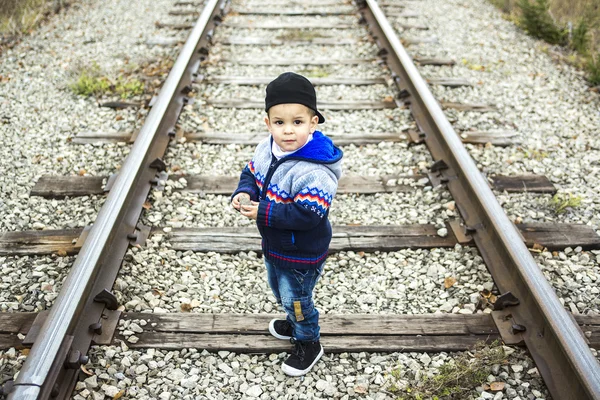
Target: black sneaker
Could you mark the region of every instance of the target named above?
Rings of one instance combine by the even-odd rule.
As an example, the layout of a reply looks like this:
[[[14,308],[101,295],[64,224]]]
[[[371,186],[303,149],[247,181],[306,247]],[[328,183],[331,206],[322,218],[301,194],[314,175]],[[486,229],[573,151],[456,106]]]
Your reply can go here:
[[[288,340],[292,338],[293,334],[293,329],[290,323],[286,319],[282,320],[274,319],[270,321],[269,328],[269,332],[275,337],[279,339]]]
[[[292,353],[282,365],[282,370],[286,375],[293,376],[302,376],[309,372],[311,369],[322,356],[324,353],[323,349],[319,341],[313,342],[304,342],[298,341],[292,338],[290,341],[295,347]]]

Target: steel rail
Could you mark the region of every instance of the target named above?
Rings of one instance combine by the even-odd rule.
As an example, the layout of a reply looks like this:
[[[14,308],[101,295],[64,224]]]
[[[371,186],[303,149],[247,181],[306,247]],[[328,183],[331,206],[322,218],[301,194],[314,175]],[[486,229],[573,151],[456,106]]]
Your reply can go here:
[[[156,173],[150,171],[150,165],[157,153],[156,142],[161,140],[164,144],[163,155],[169,140],[168,133],[174,124],[183,104],[182,93],[183,85],[191,82],[192,74],[200,65],[198,50],[201,40],[207,40],[208,28],[217,9],[217,4],[225,0],[209,0],[190,34],[164,84],[131,150],[119,172],[118,176],[85,241],[54,305],[51,309],[8,397],[13,400],[32,400],[40,398],[43,385],[48,385],[47,378],[55,373],[52,369],[61,368],[65,358],[65,343],[70,345],[74,328],[80,318],[85,317],[82,313],[85,305],[94,294],[92,290],[105,260],[110,257],[110,251],[116,241],[128,241],[121,226],[128,223],[126,216],[131,213],[130,208],[140,193],[140,184],[146,188],[146,196],[150,189],[148,181],[140,183],[140,178]],[[138,218],[141,210],[141,203],[136,211]]]
[[[507,318],[527,329],[521,335],[553,397],[562,400],[600,399],[600,366],[587,345],[578,327],[564,308],[552,288],[543,275],[515,227],[508,218],[476,165],[454,130],[375,0],[365,0],[356,2],[379,45],[387,50],[386,63],[397,76],[396,83],[407,100],[419,127],[426,136],[425,140],[435,161],[443,160],[447,168],[443,172],[448,187],[467,225],[473,233],[473,237],[501,293],[512,292],[521,304],[508,308]]]

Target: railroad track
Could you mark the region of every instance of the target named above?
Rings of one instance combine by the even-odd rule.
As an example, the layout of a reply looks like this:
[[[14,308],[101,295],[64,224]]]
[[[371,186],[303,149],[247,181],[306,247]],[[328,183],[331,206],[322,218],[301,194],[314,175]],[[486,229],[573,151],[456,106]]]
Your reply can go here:
[[[195,160],[208,164],[200,150],[233,148],[245,152],[240,146],[257,144],[263,129],[252,124],[262,106],[261,91],[273,75],[273,65],[283,70],[296,67],[290,59],[312,72],[343,65],[354,67],[360,77],[313,77],[331,134],[337,144],[348,146],[346,163],[356,157],[390,157],[372,145],[382,143],[406,158],[412,152],[419,155],[413,158],[430,168],[388,167],[395,173],[375,175],[352,170],[340,183],[339,201],[356,202],[356,196],[377,196],[398,201],[416,194],[438,193],[434,199],[447,201],[450,218],[432,219],[436,223],[381,225],[359,223],[335,226],[332,253],[393,252],[403,249],[477,248],[495,282],[491,313],[402,315],[390,308],[384,315],[326,313],[322,319],[324,344],[328,352],[455,351],[470,349],[477,341],[501,338],[507,344],[525,344],[554,399],[600,399],[600,368],[587,346],[599,347],[598,317],[569,316],[538,268],[527,247],[560,250],[567,247],[600,248],[600,240],[592,228],[578,225],[542,224],[511,224],[490,189],[554,193],[553,184],[544,176],[482,176],[461,142],[513,145],[511,132],[455,132],[440,107],[473,112],[493,111],[494,105],[435,101],[385,16],[410,18],[413,14],[399,6],[384,5],[385,12],[373,1],[337,6],[322,1],[319,8],[301,7],[283,8],[283,3],[267,10],[254,4],[241,8],[229,3],[213,0],[203,4],[179,1],[171,15],[197,18],[197,23],[161,23],[168,29],[192,29],[140,132],[135,137],[86,134],[75,136],[73,143],[116,140],[133,142],[131,152],[117,175],[101,177],[42,177],[30,195],[58,198],[106,193],[106,201],[91,229],[5,233],[0,238],[0,254],[79,254],[50,313],[3,313],[2,348],[33,345],[8,398],[16,399],[69,398],[91,344],[112,344],[115,336],[132,348],[182,349],[197,348],[219,351],[278,353],[290,349],[265,335],[269,314],[254,314],[256,303],[240,309],[247,314],[163,313],[160,287],[148,302],[153,314],[121,294],[123,279],[115,284],[124,258],[123,274],[141,274],[143,248],[166,239],[192,272],[186,275],[191,284],[203,257],[210,258],[215,253],[240,253],[251,259],[260,248],[256,229],[239,219],[234,227],[226,227],[208,203],[226,204],[237,177],[215,172],[235,170],[239,166],[219,165],[206,168],[215,174],[193,174],[193,159],[176,168],[178,149],[168,154],[167,145],[181,146],[201,141]],[[360,118],[389,119],[389,131],[358,132],[338,121],[354,113]],[[177,207],[168,227],[162,226],[151,205],[168,200]],[[251,133],[239,128],[221,132],[210,129],[217,119],[248,122]],[[290,56],[274,59],[261,47],[243,52],[245,46],[289,47]],[[331,48],[328,59],[301,58],[310,46]],[[468,80],[454,79],[430,79],[428,84],[455,87],[469,84]],[[198,214],[216,214],[212,227],[193,227]],[[417,59],[420,64],[446,66],[453,60]],[[178,301],[181,310],[202,309],[203,303]],[[226,75],[210,72],[226,62],[234,73]],[[261,17],[280,14],[281,24],[262,23]],[[170,46],[182,41],[178,36],[153,42]],[[593,332],[590,337],[583,336],[578,324]],[[330,300],[327,311],[336,311],[336,303]],[[405,40],[408,45],[433,39]],[[140,106],[122,103],[106,105],[116,107]],[[334,254],[330,262],[346,265]],[[195,203],[190,198],[201,196],[207,201]],[[408,29],[423,29],[418,25],[405,23]],[[303,21],[287,29],[295,17]],[[366,27],[359,26],[357,8]],[[334,24],[335,29],[327,33],[323,27]],[[326,274],[323,285],[335,278]],[[390,298],[400,295],[394,286]],[[263,311],[270,312],[266,303],[260,303]],[[367,295],[358,302],[371,303]],[[424,157],[426,144],[431,158]],[[28,334],[23,341],[16,335]]]

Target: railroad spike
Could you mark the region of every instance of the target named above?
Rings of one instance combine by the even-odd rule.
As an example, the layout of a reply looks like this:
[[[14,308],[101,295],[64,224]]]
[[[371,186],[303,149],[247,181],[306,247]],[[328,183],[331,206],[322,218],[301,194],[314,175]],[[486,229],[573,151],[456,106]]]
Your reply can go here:
[[[431,165],[430,170],[432,172],[436,172],[448,169],[448,165],[446,163],[443,159],[441,159],[436,161]]]
[[[137,240],[138,236],[137,232],[132,232],[134,233],[130,233],[127,235],[127,239],[134,241]]]
[[[104,303],[106,307],[110,310],[116,310],[118,307],[118,302],[116,297],[113,293],[106,289],[104,289],[94,297],[94,301],[101,303]]]
[[[102,324],[99,322],[95,323],[94,323],[89,326],[90,331],[98,335],[101,335],[102,333]]]
[[[182,94],[186,95],[193,91],[193,87],[192,89],[191,85],[186,85],[181,91]]]
[[[89,361],[89,357],[87,355],[83,354],[78,350],[72,349],[68,354],[64,364],[67,369],[79,369],[80,366],[85,364]]]
[[[521,333],[526,331],[526,327],[524,325],[516,324],[516,323],[511,325],[511,329],[512,333],[516,335],[516,334]]]
[[[400,99],[404,99],[410,97],[411,95],[409,91],[405,89],[403,89],[398,93],[397,98]],[[400,78],[397,79],[400,80]]]
[[[165,171],[167,168],[166,164],[162,159],[157,157],[157,158],[152,161],[149,166],[151,168],[155,169],[159,171]]]
[[[198,53],[201,55],[205,55],[206,57],[209,53],[209,52],[208,48],[204,47],[201,47],[198,51]]]
[[[519,299],[515,296],[509,291],[500,295],[499,295],[493,305],[494,306],[494,310],[501,310],[507,307],[519,305],[520,303]]]

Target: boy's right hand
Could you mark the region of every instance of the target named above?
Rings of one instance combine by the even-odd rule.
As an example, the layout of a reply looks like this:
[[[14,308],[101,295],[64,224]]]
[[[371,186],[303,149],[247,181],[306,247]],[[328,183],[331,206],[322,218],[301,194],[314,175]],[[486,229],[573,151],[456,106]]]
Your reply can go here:
[[[247,193],[241,192],[234,196],[231,203],[233,207],[234,208],[239,211],[240,210],[242,198],[247,199],[247,202],[250,202],[250,195]]]

